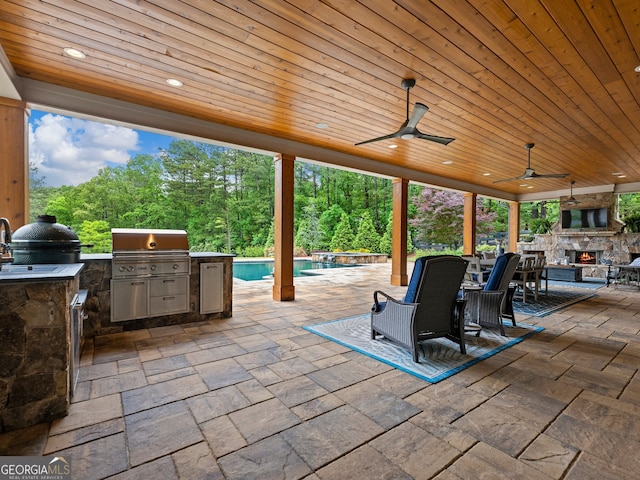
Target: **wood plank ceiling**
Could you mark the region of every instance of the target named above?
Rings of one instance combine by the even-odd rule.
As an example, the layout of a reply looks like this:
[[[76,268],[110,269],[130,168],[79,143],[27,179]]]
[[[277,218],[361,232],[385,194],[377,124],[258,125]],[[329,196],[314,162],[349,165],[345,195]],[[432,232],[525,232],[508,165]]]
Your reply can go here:
[[[640,183],[640,73],[634,70],[640,65],[640,4],[635,0],[377,0],[264,0],[260,1],[212,0],[3,0],[0,4],[0,44],[18,77],[35,80],[310,145],[331,152],[348,154],[447,178],[512,198],[568,190],[568,181],[575,180],[575,189]],[[430,107],[417,126],[422,132],[456,139],[447,146],[420,139],[393,139],[357,146],[358,142],[395,132],[406,118],[406,92],[401,87],[402,78],[415,78],[416,85],[410,92],[410,114],[416,101]],[[570,173],[565,179],[550,178],[492,183],[522,174],[528,162],[524,143],[535,143],[530,162],[537,173]],[[65,47],[76,47],[87,55],[82,61],[62,54]],[[166,84],[167,77],[184,82],[180,89]],[[251,134],[244,145],[255,147]]]

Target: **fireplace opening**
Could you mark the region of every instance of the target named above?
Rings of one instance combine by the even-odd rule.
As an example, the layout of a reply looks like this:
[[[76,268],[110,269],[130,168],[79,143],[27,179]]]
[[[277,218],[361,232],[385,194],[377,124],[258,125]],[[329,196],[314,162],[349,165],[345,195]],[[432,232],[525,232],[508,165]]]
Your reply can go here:
[[[580,253],[577,256],[577,262],[575,263],[586,264],[596,264],[596,253],[594,252],[589,252],[585,251]]]
[[[569,258],[569,262],[575,264],[594,265],[599,263],[600,251],[591,251],[574,250],[566,252]]]

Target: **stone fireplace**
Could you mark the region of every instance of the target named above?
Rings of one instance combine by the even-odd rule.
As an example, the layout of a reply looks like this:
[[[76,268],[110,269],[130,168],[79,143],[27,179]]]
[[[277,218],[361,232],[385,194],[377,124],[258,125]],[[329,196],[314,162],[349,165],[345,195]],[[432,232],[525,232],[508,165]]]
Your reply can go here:
[[[622,232],[624,224],[616,219],[614,193],[599,193],[599,194],[575,196],[579,202],[578,206],[565,204],[566,198],[560,198],[560,209],[582,208],[586,209],[607,207],[608,211],[607,225],[606,229],[562,229],[559,221],[554,225],[550,234],[536,235],[532,242],[518,242],[517,251],[522,254],[534,253],[539,254],[543,252],[549,264],[557,264],[564,263],[565,259],[570,265],[581,266],[583,277],[606,278],[607,263],[618,264],[629,264],[636,256],[640,256],[640,234]]]

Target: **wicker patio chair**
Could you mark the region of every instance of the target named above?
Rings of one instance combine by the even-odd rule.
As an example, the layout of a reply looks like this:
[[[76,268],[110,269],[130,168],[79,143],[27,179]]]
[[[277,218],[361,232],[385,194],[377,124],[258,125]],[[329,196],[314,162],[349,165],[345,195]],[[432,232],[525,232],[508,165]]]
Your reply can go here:
[[[380,335],[410,351],[414,362],[418,362],[419,354],[418,341],[439,337],[446,337],[459,344],[461,353],[466,353],[464,337],[464,300],[457,297],[467,266],[467,261],[457,256],[444,255],[440,256],[422,257],[416,260],[406,295],[402,301],[397,300],[379,290],[375,291],[371,317],[371,338],[375,339]],[[384,297],[386,301],[379,301],[379,296]]]
[[[501,335],[505,335],[502,318],[504,312],[510,312],[506,302],[509,286],[520,259],[520,255],[510,252],[498,257],[487,282],[481,290],[465,292],[466,304],[465,316],[469,321],[489,328],[498,327]],[[512,317],[512,321],[515,327],[515,317]],[[509,295],[510,302],[513,295]]]

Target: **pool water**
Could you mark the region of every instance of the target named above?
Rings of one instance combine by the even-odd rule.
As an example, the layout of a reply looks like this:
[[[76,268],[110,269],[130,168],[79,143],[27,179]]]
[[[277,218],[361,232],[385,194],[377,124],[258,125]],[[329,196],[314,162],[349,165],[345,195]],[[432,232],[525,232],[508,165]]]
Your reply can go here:
[[[274,262],[233,262],[233,277],[247,281],[268,279],[273,277]],[[295,260],[293,265],[294,269],[294,277],[298,277],[307,274],[303,271],[310,270],[333,268],[341,268],[350,267],[356,265],[347,265],[332,263],[313,262],[309,260]]]

